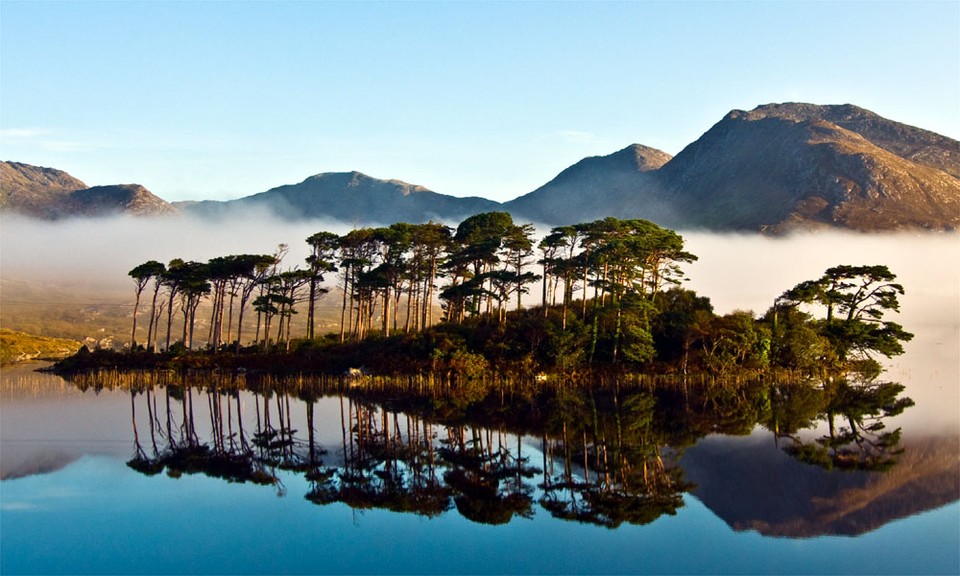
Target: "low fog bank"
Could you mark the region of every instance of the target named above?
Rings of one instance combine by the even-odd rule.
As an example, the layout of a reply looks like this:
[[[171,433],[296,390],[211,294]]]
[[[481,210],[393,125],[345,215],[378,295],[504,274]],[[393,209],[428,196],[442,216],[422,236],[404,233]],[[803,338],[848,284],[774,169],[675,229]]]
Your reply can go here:
[[[900,323],[916,337],[905,346],[906,353],[883,363],[888,367],[884,378],[906,384],[906,394],[917,402],[917,407],[908,410],[898,419],[906,433],[919,430],[960,433],[960,234],[906,234],[872,235],[830,232],[799,234],[778,238],[749,235],[723,235],[698,233],[683,233],[688,249],[700,258],[697,262],[684,268],[690,281],[685,286],[711,299],[717,313],[726,313],[735,310],[751,310],[757,315],[763,314],[781,293],[802,281],[819,278],[827,268],[841,264],[860,265],[886,264],[904,287],[900,313],[887,315],[886,319]]]
[[[905,288],[906,294],[902,301],[905,313],[915,306],[924,306],[931,300],[952,302],[955,320],[960,289],[960,234],[936,234],[924,235],[906,234],[872,235],[833,232],[799,234],[783,237],[775,237],[680,232],[685,237],[688,250],[699,257],[698,261],[683,268],[690,280],[685,286],[709,297],[718,313],[726,313],[735,310],[752,310],[760,315],[771,306],[777,296],[802,281],[819,278],[827,268],[841,264],[862,265],[884,264],[888,266]]]
[[[304,239],[321,229],[342,235],[354,227],[347,223],[328,221],[285,222],[263,214],[250,213],[243,219],[210,223],[193,217],[86,219],[45,222],[4,215],[0,229],[0,275],[4,279],[40,281],[129,284],[126,273],[135,266],[150,259],[165,263],[174,258],[202,261],[218,256],[245,253],[273,253],[281,242],[290,247],[284,266],[302,265],[309,251]],[[840,264],[887,264],[906,288],[904,314],[936,304],[938,323],[946,316],[958,321],[957,304],[960,287],[960,234],[905,235],[875,235],[832,233],[799,234],[778,238],[758,236],[683,232],[689,250],[700,260],[683,268],[690,280],[684,286],[710,297],[718,314],[740,309],[763,313],[783,291],[804,280],[818,278],[826,268]],[[949,316],[941,305],[951,305]]]
[[[290,247],[284,262],[287,266],[302,265],[309,250],[304,240],[313,233],[324,230],[342,234],[352,229],[350,225],[333,221],[283,222],[271,216],[249,212],[243,219],[210,223],[191,216],[160,218],[121,217],[102,219],[75,219],[53,222],[45,222],[4,215],[0,232],[0,278],[43,282],[82,282],[88,285],[131,284],[126,272],[149,259],[166,263],[175,258],[186,260],[205,261],[214,257],[241,253],[272,254],[282,242]]]
[[[681,232],[698,261],[683,268],[690,280],[684,285],[710,298],[718,314],[740,309],[763,314],[780,294],[803,280],[815,279],[833,265],[887,264],[905,287],[901,313],[889,317],[917,335],[907,346],[907,353],[889,362],[889,378],[912,383],[908,393],[920,402],[918,386],[923,388],[923,402],[939,402],[951,410],[940,419],[956,428],[960,423],[960,234],[907,234],[873,235],[820,232],[773,238],[759,236]],[[127,276],[128,270],[150,259],[166,262],[174,258],[202,261],[218,256],[243,253],[272,253],[281,242],[290,246],[284,267],[303,266],[308,249],[304,239],[321,229],[343,235],[354,226],[339,222],[282,222],[269,216],[252,214],[243,219],[211,224],[192,217],[144,219],[130,217],[90,220],[77,219],[50,223],[5,216],[0,223],[0,279],[7,288],[24,282],[61,289],[99,290],[133,300],[132,282]],[[528,306],[538,302],[538,288],[523,300]]]
[[[903,300],[903,318],[938,324],[951,319],[954,330],[960,322],[960,234],[908,235],[874,235],[831,233],[813,233],[774,238],[760,236],[682,232],[689,251],[698,256],[698,261],[683,268],[689,279],[684,285],[711,299],[717,313],[749,309],[761,315],[782,292],[804,280],[817,278],[829,267],[841,264],[886,264],[897,274],[907,293]],[[149,259],[166,263],[175,258],[202,261],[218,256],[245,253],[273,253],[282,242],[290,247],[283,266],[303,266],[309,251],[304,239],[321,229],[342,235],[354,227],[348,223],[325,221],[284,222],[263,214],[250,213],[243,219],[210,223],[193,217],[86,219],[45,222],[4,215],[0,227],[0,278],[6,281],[48,282],[71,285],[130,287],[127,271]],[[533,291],[524,301],[532,303],[538,299]]]

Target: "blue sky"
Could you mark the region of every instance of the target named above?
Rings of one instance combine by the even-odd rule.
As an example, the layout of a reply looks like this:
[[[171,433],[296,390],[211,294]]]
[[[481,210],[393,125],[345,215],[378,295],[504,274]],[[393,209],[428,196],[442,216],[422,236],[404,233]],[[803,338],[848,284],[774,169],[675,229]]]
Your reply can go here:
[[[854,103],[889,118],[960,139],[960,2],[171,2],[49,2],[0,0],[0,158],[66,170],[89,185],[139,182],[166,200],[238,198],[323,172],[357,170],[378,178],[404,180],[447,194],[508,200],[535,189],[584,156],[608,154],[636,142],[676,154],[729,112],[772,102]]]

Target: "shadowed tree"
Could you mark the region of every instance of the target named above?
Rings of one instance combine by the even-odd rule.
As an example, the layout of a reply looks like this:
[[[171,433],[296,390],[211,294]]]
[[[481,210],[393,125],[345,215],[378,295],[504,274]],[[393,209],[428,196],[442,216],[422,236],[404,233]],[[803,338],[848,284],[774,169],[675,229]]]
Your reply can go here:
[[[211,292],[211,285],[209,281],[209,269],[206,263],[190,261],[168,269],[168,274],[172,275],[179,287],[180,305],[184,320],[182,341],[188,350],[192,349],[196,312],[202,299]]]
[[[162,274],[162,284],[166,288],[168,301],[166,305],[167,311],[167,320],[165,349],[169,350],[171,343],[172,319],[174,299],[179,294],[181,287],[181,279],[177,271],[185,262],[181,259],[177,258],[170,261],[166,269]]]
[[[448,249],[452,238],[452,229],[444,224],[429,222],[428,223],[415,225],[412,231],[413,254],[411,259],[414,273],[413,281],[423,286],[417,291],[419,295],[419,305],[414,306],[414,317],[418,319],[415,323],[414,330],[424,329],[433,324],[433,306],[435,286],[439,272],[439,268]]]
[[[150,335],[153,328],[153,323],[154,313],[156,306],[156,299],[160,284],[160,279],[166,269],[162,263],[152,260],[134,267],[128,274],[134,280],[135,286],[135,303],[133,311],[133,325],[131,339],[131,350],[136,350],[136,334],[139,306],[142,293],[151,279],[155,284],[150,315],[151,321],[148,328],[147,347],[150,348]]]
[[[254,255],[247,254],[234,257],[231,262],[231,293],[230,316],[228,327],[228,339],[229,341],[232,326],[233,294],[237,294],[239,298],[237,328],[236,353],[239,353],[242,343],[242,333],[244,312],[254,292],[260,285],[269,272],[276,263],[276,256],[266,255]]]
[[[311,249],[311,253],[306,259],[309,269],[309,287],[307,321],[307,339],[315,338],[316,299],[321,295],[327,293],[326,289],[320,288],[320,284],[324,281],[324,274],[336,271],[335,261],[339,247],[340,240],[339,236],[330,232],[320,231],[305,239]]]
[[[514,226],[513,220],[508,212],[488,212],[471,216],[459,224],[454,238],[458,244],[457,250],[451,259],[469,263],[472,269],[474,283],[471,287],[474,310],[480,311],[482,307],[481,301],[486,299],[486,312],[490,312],[493,291],[485,287],[486,281],[485,274],[494,270],[500,262],[500,252],[505,238]]]

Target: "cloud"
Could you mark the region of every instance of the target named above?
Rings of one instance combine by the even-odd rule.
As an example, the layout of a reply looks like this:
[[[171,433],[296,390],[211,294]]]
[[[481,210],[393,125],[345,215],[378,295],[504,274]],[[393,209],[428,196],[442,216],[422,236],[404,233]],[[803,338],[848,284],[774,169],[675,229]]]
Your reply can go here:
[[[594,143],[599,141],[599,139],[595,134],[587,132],[572,130],[560,130],[558,133],[565,142],[579,144],[588,143]]]
[[[38,138],[52,133],[52,130],[40,128],[5,128],[0,130],[0,138],[5,139],[14,139],[18,140]]]
[[[18,128],[8,128],[0,129],[0,140],[4,141],[11,146],[31,147],[50,152],[79,152],[95,150],[105,148],[104,144],[88,140],[65,138],[52,129],[33,127],[22,127]]]

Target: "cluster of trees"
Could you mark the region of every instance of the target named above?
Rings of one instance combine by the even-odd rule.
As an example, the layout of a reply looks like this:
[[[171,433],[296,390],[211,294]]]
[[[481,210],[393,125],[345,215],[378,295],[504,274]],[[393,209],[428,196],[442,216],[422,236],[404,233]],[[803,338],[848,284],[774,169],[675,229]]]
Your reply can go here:
[[[165,349],[171,349],[175,308],[181,320],[179,341],[185,349],[194,349],[196,316],[201,302],[209,302],[206,345],[215,352],[230,344],[240,352],[245,318],[251,323],[250,307],[257,316],[252,340],[264,350],[291,348],[293,314],[306,302],[306,341],[316,340],[317,301],[334,285],[326,280],[336,272],[339,291],[339,342],[364,342],[370,338],[407,337],[403,346],[414,363],[417,349],[427,349],[432,361],[445,354],[447,362],[486,366],[488,361],[567,371],[585,364],[636,364],[668,372],[698,371],[721,375],[740,370],[761,370],[775,366],[821,374],[825,371],[855,369],[874,376],[880,370],[874,356],[902,354],[902,343],[913,337],[898,324],[884,320],[884,313],[898,310],[903,288],[885,266],[838,266],[783,293],[761,318],[742,310],[718,317],[708,299],[679,287],[683,265],[697,259],[685,250],[682,236],[648,221],[610,219],[554,228],[537,240],[531,224],[516,224],[507,212],[490,212],[471,216],[454,228],[434,222],[355,229],[341,236],[323,230],[306,239],[310,251],[303,265],[281,269],[288,246],[282,245],[272,254],[223,256],[204,262],[147,262],[132,269],[136,298],[131,341],[136,349],[138,311],[145,292],[150,298],[146,348],[160,347],[161,320],[166,316]],[[523,297],[540,280],[539,307],[525,309]],[[444,327],[426,333],[439,321]]]
[[[187,348],[192,348],[197,311],[204,298],[212,301],[212,313],[207,340],[217,348],[225,341],[231,342],[235,328],[238,347],[241,341],[244,314],[252,300],[259,313],[257,328],[259,338],[261,320],[265,318],[264,333],[269,334],[270,312],[280,313],[282,318],[292,313],[294,285],[299,284],[307,275],[298,271],[279,272],[279,266],[286,248],[282,246],[274,255],[233,255],[214,258],[207,262],[184,261],[176,258],[166,265],[152,260],[136,266],[129,273],[135,284],[135,299],[131,343],[132,349],[137,347],[137,320],[142,298],[151,282],[149,320],[146,344],[147,349],[159,347],[161,323],[166,314],[166,337],[163,348],[170,349],[173,336],[174,309],[178,307],[182,320],[181,344]]]
[[[174,260],[166,265],[156,261],[145,262],[128,272],[135,282],[134,322],[131,340],[136,347],[137,319],[142,297],[152,283],[146,348],[157,346],[162,315],[166,310],[166,349],[171,346],[174,311],[178,307],[182,321],[181,343],[192,349],[197,310],[201,302],[209,299],[211,311],[207,344],[217,350],[225,342],[240,342],[243,317],[249,303],[257,313],[257,332],[253,339],[267,346],[276,327],[276,341],[290,343],[290,318],[302,302],[308,303],[306,338],[315,339],[316,300],[330,289],[322,285],[326,274],[339,271],[341,294],[340,341],[360,340],[369,335],[417,332],[435,323],[434,314],[439,300],[445,321],[461,324],[469,317],[495,318],[498,323],[506,322],[508,307],[522,308],[529,285],[544,278],[542,303],[545,316],[548,301],[556,306],[558,289],[562,289],[562,325],[577,291],[584,291],[582,317],[587,311],[586,286],[593,286],[593,305],[618,304],[629,298],[650,299],[678,273],[676,263],[694,259],[682,249],[682,237],[643,220],[623,221],[611,218],[587,224],[555,228],[539,243],[542,277],[532,271],[536,252],[533,225],[515,223],[507,212],[488,212],[467,218],[455,229],[439,223],[412,224],[399,223],[386,227],[355,229],[342,236],[321,231],[306,239],[311,251],[305,266],[281,271],[281,263],[288,247],[282,245],[273,255],[231,255],[200,262]]]

